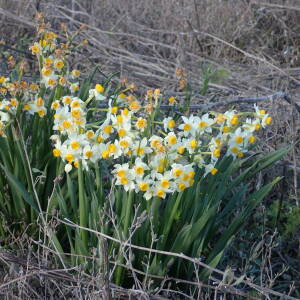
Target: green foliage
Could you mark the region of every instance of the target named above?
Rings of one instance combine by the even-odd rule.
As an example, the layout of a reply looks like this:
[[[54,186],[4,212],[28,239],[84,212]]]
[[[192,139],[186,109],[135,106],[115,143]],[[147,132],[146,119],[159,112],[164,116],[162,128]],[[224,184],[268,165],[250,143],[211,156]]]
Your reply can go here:
[[[207,65],[209,66],[203,66],[202,69],[202,77],[201,88],[199,92],[201,94],[199,95],[206,96],[209,90],[209,84],[210,82],[215,83],[220,82],[229,76],[230,74],[228,70],[224,69],[215,70],[211,65]]]
[[[299,230],[300,226],[300,208],[297,206],[292,205],[289,201],[285,201],[281,207],[280,202],[281,201],[277,200],[271,204],[271,205],[268,211],[268,215],[270,220],[270,224],[276,224],[276,222],[279,210],[280,210],[280,218],[277,223],[278,228],[284,238],[288,238],[294,236],[295,233]]]
[[[254,209],[281,178],[276,179],[259,190],[250,192],[250,187],[244,183],[250,180],[260,171],[262,166],[266,167],[274,161],[274,156],[278,159],[287,153],[288,148],[278,150],[274,153],[255,160],[248,158],[241,161],[237,161],[225,156],[218,165],[219,171],[217,175],[204,178],[199,170],[196,175],[197,185],[181,193],[172,195],[166,200],[155,198],[147,202],[138,194],[122,192],[119,187],[115,187],[110,200],[104,196],[107,192],[103,186],[110,185],[109,181],[102,181],[102,187],[95,188],[96,172],[105,169],[102,167],[84,173],[85,211],[88,217],[86,227],[126,240],[130,232],[134,231],[131,237],[132,243],[140,246],[178,253],[183,253],[192,257],[199,257],[213,268],[217,266],[226,249],[245,224]],[[134,251],[134,267],[147,271],[151,274],[164,275],[168,273],[178,277],[192,279],[195,275],[193,265],[179,259],[175,259],[166,255],[154,254],[149,257],[147,252],[139,251]],[[77,224],[81,223],[77,205],[67,205],[74,202],[73,188],[76,183],[76,178],[72,179],[68,175],[68,184],[61,193],[59,203],[62,219],[66,218]],[[71,250],[75,254],[87,255],[87,249],[97,246],[98,240],[93,234],[88,234],[88,239],[84,240],[78,231],[70,228],[66,225]],[[116,281],[120,284],[128,282],[121,268],[117,268]],[[129,229],[134,222],[135,215],[147,217],[135,230]],[[115,243],[109,242],[109,251],[112,256],[119,246]],[[206,279],[210,272],[205,269],[200,272],[200,278]],[[109,204],[113,207],[112,215],[106,215]],[[120,253],[116,258],[123,264],[124,257]],[[152,231],[156,234],[156,238],[153,242]],[[115,224],[110,221],[113,216]],[[138,210],[134,209],[139,206]]]
[[[211,267],[216,267],[223,256],[224,252],[244,225],[255,208],[281,178],[276,178],[256,191],[249,183],[258,173],[283,157],[292,147],[286,147],[265,155],[249,157],[238,160],[228,156],[221,157],[216,166],[218,174],[204,176],[204,168],[196,168],[195,183],[184,191],[171,193],[164,199],[156,196],[146,202],[141,191],[126,192],[119,186],[115,186],[111,176],[112,161],[108,160],[99,160],[94,164],[88,162],[88,170],[84,169],[80,160],[78,168],[66,175],[62,161],[53,157],[50,139],[52,132],[52,119],[51,104],[62,97],[70,94],[70,90],[59,84],[51,90],[42,85],[37,95],[44,98],[48,113],[41,119],[36,113],[33,117],[18,110],[6,127],[6,137],[0,137],[0,206],[1,214],[10,220],[27,224],[32,223],[46,227],[53,211],[57,211],[58,218],[71,224],[61,224],[54,229],[46,230],[42,233],[56,251],[60,253],[59,258],[64,265],[82,264],[88,272],[94,267],[85,257],[91,255],[91,249],[98,249],[100,240],[98,235],[85,229],[89,229],[106,234],[122,242],[128,241],[133,244],[146,248],[178,253],[201,259]],[[131,249],[132,253],[131,262],[134,267],[149,274],[166,276],[168,273],[175,277],[193,279],[197,271],[191,263],[166,255]],[[90,76],[84,81],[78,94],[88,107],[89,114],[98,108],[89,106],[91,100],[89,93],[94,76],[98,70],[97,66]],[[126,264],[126,249],[114,241],[108,241],[109,255],[120,264]],[[201,94],[207,94],[209,82],[228,75],[224,70],[215,71],[208,67],[205,71]],[[117,74],[113,74],[104,81],[106,97],[118,98],[119,86],[112,85],[112,78]],[[119,265],[114,273],[116,284],[130,285],[132,283],[125,276],[124,268]],[[149,115],[148,121],[154,123],[155,116],[161,114],[158,104]],[[197,275],[202,280],[206,280],[210,274],[209,269],[201,269]],[[188,111],[192,92],[188,89],[183,111]],[[290,213],[292,225],[299,224],[296,217],[300,210]],[[20,72],[16,71],[13,75],[16,80],[21,80]],[[24,94],[17,94],[17,100],[22,103]],[[145,136],[156,129],[146,128]],[[286,232],[290,233],[292,229],[287,227]],[[63,252],[72,254],[70,258]],[[2,225],[0,233],[4,234]]]

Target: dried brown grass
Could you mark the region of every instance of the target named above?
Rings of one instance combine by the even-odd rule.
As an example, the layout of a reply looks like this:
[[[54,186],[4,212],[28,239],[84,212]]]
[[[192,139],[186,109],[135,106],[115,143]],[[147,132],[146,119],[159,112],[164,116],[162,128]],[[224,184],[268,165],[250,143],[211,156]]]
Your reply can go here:
[[[178,93],[178,81],[174,71],[179,68],[184,69],[194,90],[199,89],[204,75],[202,68],[209,65],[216,69],[226,69],[230,74],[217,82],[211,82],[207,98],[214,94],[219,98],[241,96],[259,96],[282,91],[288,93],[294,101],[299,103],[300,89],[300,3],[296,0],[259,1],[255,0],[137,0],[73,0],[69,1],[65,0],[0,0],[0,40],[4,40],[6,44],[15,47],[19,36],[32,35],[35,31],[34,15],[39,11],[44,12],[53,29],[59,32],[61,23],[66,23],[73,32],[83,25],[87,26],[78,36],[77,41],[84,39],[89,41],[88,47],[77,52],[72,64],[87,73],[98,63],[104,72],[119,72],[119,79],[126,77],[143,89],[158,87],[169,93]],[[299,139],[300,130],[299,113],[290,105],[284,101],[277,100],[264,103],[274,118],[274,125],[261,137],[263,151],[273,150],[281,146],[289,144]],[[284,162],[288,167],[285,187],[279,187],[274,197],[267,200],[266,205],[275,198],[284,193],[283,199],[291,205],[299,205],[299,162],[300,152],[298,146]],[[194,96],[191,103],[203,103],[208,100]],[[284,170],[281,166],[270,171],[281,176]],[[300,233],[296,232],[294,239],[300,244]],[[12,297],[3,299],[13,299],[17,297],[11,292]]]

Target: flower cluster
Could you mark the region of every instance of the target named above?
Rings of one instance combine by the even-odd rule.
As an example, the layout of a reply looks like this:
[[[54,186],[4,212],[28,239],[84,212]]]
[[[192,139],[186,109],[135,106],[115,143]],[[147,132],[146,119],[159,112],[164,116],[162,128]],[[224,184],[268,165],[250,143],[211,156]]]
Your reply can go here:
[[[5,132],[4,129],[7,123],[11,118],[11,116],[15,116],[17,112],[19,107],[21,107],[21,110],[28,112],[30,114],[37,114],[41,117],[44,117],[47,111],[43,98],[38,95],[39,86],[34,83],[29,84],[25,81],[17,82],[13,82],[7,77],[0,77],[0,135],[5,136]],[[18,100],[22,98],[22,101]]]
[[[271,123],[272,119],[266,112],[255,106],[255,113],[251,113],[247,119],[242,123],[243,114],[239,114],[234,110],[228,111],[223,114],[217,113],[207,113],[201,116],[183,116],[178,121],[169,116],[159,121],[155,119],[155,111],[144,106],[134,97],[118,97],[118,106],[113,106],[110,100],[106,115],[101,123],[89,123],[86,119],[88,111],[86,103],[77,97],[65,96],[59,101],[53,102],[52,107],[55,111],[53,128],[58,134],[53,136],[55,147],[53,151],[54,156],[61,157],[66,164],[65,171],[70,172],[73,166],[77,167],[80,160],[85,168],[101,159],[108,160],[113,166],[113,174],[117,185],[121,185],[127,191],[132,190],[143,193],[144,198],[148,200],[153,197],[165,198],[167,194],[183,191],[194,184],[195,168],[203,169],[204,176],[217,173],[216,163],[221,156],[221,152],[226,149],[225,155],[230,155],[235,158],[243,157],[250,145],[256,142],[255,132]],[[98,100],[103,100],[104,87],[98,84],[90,92],[90,96]],[[153,97],[153,106],[157,106],[161,95],[159,91],[146,94],[146,101]]]
[[[40,71],[41,75],[41,83],[47,88],[53,89],[58,86],[64,87],[68,87],[73,94],[79,90],[79,84],[77,80],[80,75],[80,71],[76,69],[69,71],[66,66],[66,58],[65,58],[68,54],[68,44],[61,44],[59,48],[56,40],[57,36],[54,32],[48,31],[42,31],[40,34],[41,38],[38,42],[34,43],[30,48],[32,54],[36,55],[39,62]]]
[[[80,165],[87,169],[100,160],[106,160],[111,166],[116,185],[121,185],[125,190],[140,193],[148,200],[154,197],[164,198],[169,194],[180,192],[193,185],[196,169],[202,170],[203,176],[218,174],[217,163],[221,156],[226,155],[241,159],[256,140],[255,133],[270,124],[272,119],[267,113],[256,106],[254,113],[239,113],[235,110],[230,110],[223,113],[210,112],[199,116],[193,115],[187,116],[169,115],[163,118],[157,112],[163,97],[159,89],[146,91],[144,101],[140,101],[130,92],[135,89],[134,85],[111,93],[109,88],[98,83],[88,91],[88,99],[82,99],[78,97],[80,70],[69,70],[66,57],[69,53],[69,44],[58,44],[56,34],[46,29],[43,22],[39,28],[40,40],[29,47],[38,60],[41,77],[39,84],[31,83],[20,80],[13,82],[8,78],[0,76],[0,135],[5,135],[4,130],[11,117],[21,110],[44,117],[47,113],[46,107],[50,107],[54,114],[53,129],[56,133],[51,137],[54,148],[53,155],[62,159],[65,164],[65,171],[69,172]],[[44,96],[49,90],[53,95],[51,103],[45,103]],[[177,101],[175,97],[170,97],[167,102],[173,106]],[[99,102],[108,104],[105,109],[99,107]],[[184,81],[184,74],[178,71],[178,76]],[[99,120],[99,114],[105,112],[103,118]]]
[[[57,44],[57,34],[51,31],[46,31],[44,22],[38,27],[40,39],[31,46],[30,49],[37,58],[39,66],[41,77],[39,84],[33,83],[29,83],[21,80],[13,81],[8,77],[0,77],[0,135],[5,136],[5,127],[7,123],[11,118],[10,115],[16,115],[19,106],[21,106],[21,111],[24,111],[32,115],[37,113],[40,117],[44,117],[47,113],[47,102],[42,95],[45,92],[41,92],[43,89],[68,88],[73,96],[79,89],[78,77],[80,76],[80,71],[76,69],[69,71],[66,64],[66,57],[68,53],[68,44]],[[23,65],[20,65],[20,69],[22,69]]]

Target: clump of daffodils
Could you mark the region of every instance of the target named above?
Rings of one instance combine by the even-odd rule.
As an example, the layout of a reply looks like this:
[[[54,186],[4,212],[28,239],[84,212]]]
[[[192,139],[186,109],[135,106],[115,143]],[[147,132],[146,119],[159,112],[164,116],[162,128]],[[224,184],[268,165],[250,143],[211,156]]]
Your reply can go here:
[[[70,70],[67,63],[69,52],[69,44],[58,44],[58,35],[45,29],[43,21],[38,28],[40,40],[29,48],[38,59],[41,77],[38,84],[19,80],[13,83],[10,78],[0,77],[0,135],[5,136],[5,128],[18,112],[24,112],[30,115],[36,114],[41,118],[53,115],[53,134],[51,138],[53,146],[53,155],[65,162],[65,171],[70,172],[81,165],[86,169],[92,167],[101,160],[105,160],[109,163],[116,185],[122,186],[125,191],[134,191],[142,194],[147,201],[153,197],[165,198],[169,194],[183,191],[193,185],[197,168],[202,171],[203,176],[213,176],[218,173],[217,162],[224,155],[231,156],[235,159],[241,158],[256,141],[255,133],[271,123],[272,119],[265,111],[254,106],[255,111],[251,113],[238,113],[235,109],[221,113],[211,112],[200,115],[178,116],[169,115],[164,117],[157,113],[163,98],[160,89],[149,90],[142,101],[130,93],[135,89],[135,85],[113,93],[99,83],[89,90],[87,99],[80,99],[78,95],[80,71],[75,69]],[[170,106],[177,102],[175,97],[171,97],[167,100]],[[46,97],[47,92],[54,94],[50,104]],[[107,103],[107,109],[99,108],[99,103]],[[98,115],[104,112],[104,116],[101,120]]]
[[[57,44],[57,34],[51,31],[46,30],[46,26],[42,14],[37,17],[39,22],[38,29],[39,41],[34,43],[30,48],[33,55],[35,55],[38,61],[41,77],[38,83],[22,80],[24,66],[21,63],[19,67],[19,78],[14,81],[9,77],[0,76],[0,135],[5,137],[5,129],[11,120],[13,120],[18,112],[24,112],[30,115],[37,115],[42,118],[47,115],[48,100],[43,96],[55,89],[61,91],[66,88],[73,96],[79,89],[78,79],[80,75],[80,71],[76,69],[68,70],[66,63],[66,58],[69,53],[69,44]]]
[[[43,98],[39,96],[37,92],[39,89],[38,85],[34,83],[28,83],[25,81],[11,81],[10,77],[5,77],[1,76],[0,79],[0,135],[5,137],[5,128],[9,122],[11,120],[15,117],[18,111],[23,111],[28,113],[32,115],[37,114],[41,117],[45,117],[47,110]]]
[[[216,165],[222,153],[226,148],[226,154],[238,159],[244,156],[250,145],[256,142],[255,132],[271,123],[272,119],[266,112],[255,106],[255,113],[248,113],[248,118],[242,121],[243,115],[234,110],[227,111],[223,114],[211,112],[198,116],[182,116],[178,121],[169,116],[161,120],[155,120],[155,107],[159,105],[159,101],[162,96],[159,90],[146,93],[145,99],[148,104],[144,104],[133,97],[117,97],[118,106],[114,106],[110,100],[104,120],[97,124],[89,122],[86,118],[90,109],[88,108],[87,103],[78,98],[71,95],[63,97],[52,104],[52,108],[55,112],[53,129],[58,133],[52,136],[55,145],[53,155],[60,158],[66,163],[65,171],[70,172],[73,167],[77,168],[80,160],[84,168],[88,168],[100,160],[107,160],[111,165],[116,184],[123,186],[124,190],[143,194],[144,198],[148,200],[154,197],[164,198],[169,194],[183,191],[194,184],[194,179],[196,168],[202,169],[204,177],[210,174],[214,175],[218,172]],[[104,93],[104,88],[98,84],[90,92],[90,96],[98,100],[105,100],[98,95]],[[152,101],[152,109],[149,109],[149,100]]]

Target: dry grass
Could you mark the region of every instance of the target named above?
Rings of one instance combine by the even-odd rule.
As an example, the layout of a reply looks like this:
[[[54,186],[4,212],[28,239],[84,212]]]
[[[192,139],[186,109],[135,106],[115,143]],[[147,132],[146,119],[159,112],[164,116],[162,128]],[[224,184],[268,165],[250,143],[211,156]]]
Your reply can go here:
[[[230,95],[243,93],[268,92],[289,88],[291,82],[298,83],[297,77],[299,64],[299,42],[297,38],[299,27],[297,20],[300,16],[300,11],[292,8],[298,1],[282,1],[289,9],[263,5],[258,1],[245,1],[193,0],[185,1],[166,0],[162,1],[154,0],[141,1],[137,0],[91,1],[25,1],[16,0],[6,1],[2,0],[1,11],[2,33],[12,43],[11,31],[17,33],[33,32],[33,17],[38,10],[43,11],[54,28],[58,30],[60,23],[67,23],[72,31],[84,24],[88,27],[79,35],[79,39],[88,39],[89,45],[76,62],[86,69],[97,63],[106,71],[120,71],[120,77],[126,77],[144,87],[161,87],[174,90],[177,83],[175,71],[178,67],[186,70],[190,82],[197,88],[202,77],[201,66],[210,64],[216,68],[224,68],[230,71],[230,76],[221,84],[212,85],[213,90]]]
[[[73,64],[87,74],[95,65],[99,65],[104,73],[119,72],[118,79],[128,78],[128,82],[134,82],[142,89],[161,87],[167,94],[176,94],[181,98],[176,73],[176,69],[184,69],[188,80],[194,91],[200,90],[205,67],[210,66],[215,70],[227,69],[227,75],[217,81],[211,82],[208,94],[202,98],[195,92],[191,103],[206,103],[211,96],[217,95],[217,99],[230,99],[240,96],[258,96],[284,92],[289,94],[293,102],[299,103],[300,91],[300,3],[296,0],[238,0],[91,0],[55,0],[51,1],[39,0],[0,0],[0,37],[9,47],[20,47],[20,36],[33,36],[35,31],[34,15],[39,11],[44,12],[53,29],[59,32],[61,23],[67,24],[71,32],[76,32],[83,24],[86,28],[77,35],[76,42],[85,39],[90,43],[84,48],[80,48],[73,60]],[[274,124],[262,137],[262,150],[272,150],[299,140],[300,130],[299,114],[291,104],[279,99],[265,102],[265,106],[274,117]],[[280,175],[286,172],[287,177],[284,183],[264,205],[268,205],[272,200],[280,197],[292,206],[299,206],[299,159],[300,155],[298,146],[274,172]],[[86,292],[88,289],[83,278],[81,283],[64,279],[66,283],[61,291],[60,278],[44,281],[46,274],[34,274],[38,284],[50,300],[49,291],[57,291],[52,299],[80,298],[79,294],[66,296],[71,291]],[[28,278],[15,283],[16,289],[6,289],[7,293],[4,299],[30,299],[37,291],[31,291]],[[12,269],[6,278],[0,280],[4,284],[9,280],[16,278],[14,264],[9,263],[3,270]],[[294,237],[294,245],[300,246],[300,234],[298,229]],[[20,291],[29,292],[29,296],[15,293],[19,288],[18,284],[22,287]],[[85,274],[76,271],[85,279]],[[15,56],[24,54],[16,52]]]

